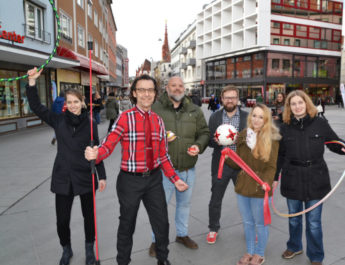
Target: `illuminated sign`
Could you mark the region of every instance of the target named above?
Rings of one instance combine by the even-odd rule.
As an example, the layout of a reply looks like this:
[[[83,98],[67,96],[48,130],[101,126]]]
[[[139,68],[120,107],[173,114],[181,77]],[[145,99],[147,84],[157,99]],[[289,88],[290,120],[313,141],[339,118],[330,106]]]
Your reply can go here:
[[[24,43],[24,40],[25,36],[21,36],[21,35],[15,33],[15,31],[11,32],[8,32],[4,30],[3,30],[1,31],[0,32],[0,39],[3,39],[8,40],[14,42],[20,43]],[[1,29],[1,25],[0,27]]]

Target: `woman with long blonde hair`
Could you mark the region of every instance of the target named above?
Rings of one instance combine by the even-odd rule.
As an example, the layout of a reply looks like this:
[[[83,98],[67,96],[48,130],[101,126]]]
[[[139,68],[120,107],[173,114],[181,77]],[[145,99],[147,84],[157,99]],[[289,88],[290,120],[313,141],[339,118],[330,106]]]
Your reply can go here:
[[[247,128],[240,132],[237,139],[237,147],[236,152],[249,167],[265,182],[272,186],[276,169],[276,165],[279,146],[279,141],[281,137],[277,128],[272,121],[271,110],[262,104],[257,104],[248,115]],[[263,264],[265,260],[264,255],[268,239],[269,232],[268,227],[264,225],[264,216],[263,212],[264,198],[264,186],[260,186],[256,181],[243,170],[238,173],[235,189],[237,196],[238,207],[242,217],[246,241],[247,250],[236,265],[259,265]],[[240,167],[228,158],[225,162],[232,168],[240,169]],[[268,195],[272,196],[271,191]],[[255,242],[257,234],[257,243]]]
[[[302,211],[303,207],[308,208],[314,205],[328,193],[331,189],[328,169],[324,157],[323,159],[325,142],[334,140],[343,141],[336,134],[325,119],[317,117],[317,110],[310,98],[303,90],[296,90],[289,93],[286,99],[283,115],[283,123],[280,128],[280,132],[282,137],[280,144],[277,167],[274,186],[277,186],[278,178],[281,172],[281,194],[286,197],[289,213],[292,214]],[[321,265],[324,258],[321,218],[322,210],[322,204],[306,214],[306,229],[307,255],[313,265]],[[286,249],[282,254],[283,259],[291,259],[303,252],[302,239],[302,215],[289,218],[289,238]],[[345,149],[336,144],[328,144],[327,147],[333,152],[344,155]]]

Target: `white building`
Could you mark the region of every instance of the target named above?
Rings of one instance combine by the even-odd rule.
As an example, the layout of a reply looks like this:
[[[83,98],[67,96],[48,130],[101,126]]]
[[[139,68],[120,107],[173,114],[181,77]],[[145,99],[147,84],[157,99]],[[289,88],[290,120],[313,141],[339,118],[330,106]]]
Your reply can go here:
[[[306,0],[302,1],[288,0],[216,0],[203,7],[202,11],[198,13],[196,25],[196,42],[197,46],[196,59],[203,60],[205,64],[202,79],[206,79],[206,95],[219,92],[222,87],[227,84],[234,84],[240,89],[242,98],[254,98],[259,97],[263,94],[267,103],[272,103],[277,93],[281,91],[286,93],[295,89],[303,89],[314,99],[320,96],[328,98],[331,103],[339,86],[341,46],[342,15],[343,5],[341,0]]]
[[[179,38],[175,41],[175,45],[172,50],[171,55],[172,71],[173,75],[177,75],[183,78],[185,85],[187,91],[197,90],[201,90],[200,80],[201,82],[201,61],[196,59],[196,21],[188,26],[186,30],[180,34]]]

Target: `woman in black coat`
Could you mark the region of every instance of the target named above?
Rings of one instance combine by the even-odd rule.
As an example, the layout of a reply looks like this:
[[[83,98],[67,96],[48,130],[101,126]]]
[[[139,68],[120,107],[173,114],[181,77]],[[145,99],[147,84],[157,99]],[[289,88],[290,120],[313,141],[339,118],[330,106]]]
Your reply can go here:
[[[283,116],[283,124],[281,125],[280,132],[282,136],[279,152],[274,186],[277,186],[278,177],[281,170],[281,194],[287,198],[288,209],[290,214],[302,211],[303,207],[308,208],[315,204],[327,194],[331,189],[329,173],[324,157],[323,159],[325,142],[336,140],[344,142],[340,139],[332,129],[326,120],[318,117],[316,108],[307,94],[300,90],[290,92],[286,99]],[[306,214],[306,225],[307,255],[313,265],[321,265],[324,258],[321,218],[322,208],[322,204]],[[302,215],[289,218],[289,231],[290,237],[287,243],[287,248],[282,255],[283,258],[290,259],[297,255],[302,253],[303,249],[302,244]],[[344,155],[345,153],[345,148],[337,144],[327,144],[327,147],[333,152]]]
[[[25,87],[30,107],[35,114],[50,126],[54,128],[57,140],[57,152],[52,173],[51,190],[55,195],[57,223],[57,230],[61,245],[63,248],[63,253],[60,261],[60,265],[68,264],[73,254],[71,247],[70,232],[70,221],[72,205],[74,196],[80,195],[82,212],[84,219],[85,242],[86,256],[86,264],[95,264],[95,258],[93,249],[95,237],[93,205],[93,197],[91,167],[89,162],[84,157],[84,150],[90,143],[90,123],[86,109],[82,109],[82,94],[77,90],[67,90],[65,93],[67,109],[65,113],[58,114],[51,111],[46,107],[41,104],[37,91],[36,84],[36,80],[40,75],[42,71],[37,72],[36,68],[28,71],[29,84]],[[106,184],[105,164],[101,163],[96,166],[99,180],[99,187],[100,191],[104,191]],[[99,144],[97,125],[93,121],[93,129],[95,144]],[[95,176],[96,189],[98,184]]]

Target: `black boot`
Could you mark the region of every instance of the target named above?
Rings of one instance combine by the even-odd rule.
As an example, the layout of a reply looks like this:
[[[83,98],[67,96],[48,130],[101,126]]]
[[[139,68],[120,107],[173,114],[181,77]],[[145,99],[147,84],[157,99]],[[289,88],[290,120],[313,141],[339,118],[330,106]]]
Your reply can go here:
[[[85,249],[86,261],[86,265],[94,265],[96,262],[95,254],[94,253],[94,244],[92,241],[91,243],[85,242]]]
[[[61,257],[59,265],[69,265],[71,257],[73,256],[73,252],[71,248],[71,245],[65,245],[67,246],[63,246],[63,250],[62,257]]]
[[[168,260],[164,261],[159,261],[159,259],[157,265],[171,265],[171,264]]]

